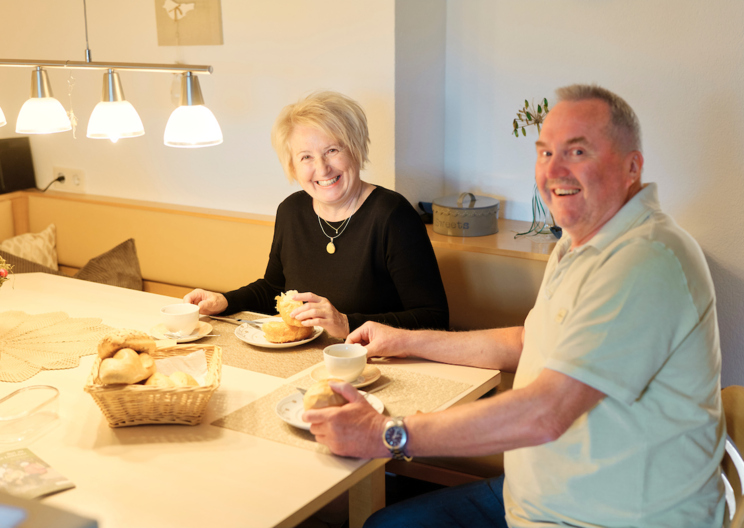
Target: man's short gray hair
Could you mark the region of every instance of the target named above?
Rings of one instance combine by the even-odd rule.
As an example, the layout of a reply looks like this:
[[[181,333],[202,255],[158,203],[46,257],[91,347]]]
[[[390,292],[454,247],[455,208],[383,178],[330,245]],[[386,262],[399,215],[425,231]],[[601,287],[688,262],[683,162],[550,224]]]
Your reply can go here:
[[[576,84],[556,89],[557,101],[575,102],[595,99],[603,101],[608,105],[610,111],[611,135],[620,149],[626,152],[635,150],[642,151],[640,124],[634,111],[626,101],[616,94],[606,89],[596,85]]]

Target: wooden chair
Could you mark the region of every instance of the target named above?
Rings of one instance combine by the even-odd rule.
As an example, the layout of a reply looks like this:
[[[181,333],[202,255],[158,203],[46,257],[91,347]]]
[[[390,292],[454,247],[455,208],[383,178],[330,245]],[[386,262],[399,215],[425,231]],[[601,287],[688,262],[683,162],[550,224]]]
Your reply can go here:
[[[744,386],[730,386],[722,389],[722,397],[728,435],[730,439],[726,441],[726,451],[722,463],[724,482],[726,493],[727,512],[724,521],[724,527],[737,528],[744,528],[744,497],[742,493],[742,481],[744,481],[744,463],[736,446],[744,446]]]

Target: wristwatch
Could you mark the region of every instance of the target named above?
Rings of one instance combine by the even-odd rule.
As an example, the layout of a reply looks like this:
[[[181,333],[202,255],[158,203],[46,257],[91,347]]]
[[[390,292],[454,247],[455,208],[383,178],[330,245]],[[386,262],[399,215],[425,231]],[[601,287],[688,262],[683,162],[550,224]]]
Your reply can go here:
[[[413,459],[405,454],[405,450],[408,440],[408,436],[403,417],[395,417],[386,422],[382,437],[384,445],[390,450],[394,459],[409,461]]]

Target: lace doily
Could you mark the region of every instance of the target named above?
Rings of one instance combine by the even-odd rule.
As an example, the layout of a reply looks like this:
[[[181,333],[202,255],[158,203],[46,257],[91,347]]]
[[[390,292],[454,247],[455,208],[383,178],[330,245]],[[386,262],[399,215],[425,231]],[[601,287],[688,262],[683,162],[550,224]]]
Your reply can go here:
[[[18,311],[0,312],[0,382],[19,382],[27,380],[42,370],[54,370],[78,367],[80,357],[97,353],[97,343],[111,328],[101,324],[101,318],[70,318],[66,313],[61,312],[33,315]]]

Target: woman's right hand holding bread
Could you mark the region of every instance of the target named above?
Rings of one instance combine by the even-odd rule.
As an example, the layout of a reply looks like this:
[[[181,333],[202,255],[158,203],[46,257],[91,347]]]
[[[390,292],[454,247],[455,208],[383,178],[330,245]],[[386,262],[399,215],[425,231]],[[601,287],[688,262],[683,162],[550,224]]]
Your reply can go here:
[[[349,325],[347,316],[339,312],[330,302],[327,298],[321,297],[311,292],[307,292],[294,295],[293,300],[303,302],[291,311],[291,317],[296,319],[306,326],[315,325],[320,326],[325,329],[330,336],[343,339],[349,335]]]
[[[204,290],[202,289],[195,289],[184,297],[184,302],[197,305],[201,315],[212,315],[222,313],[227,309],[228,303],[227,299],[222,294]]]

